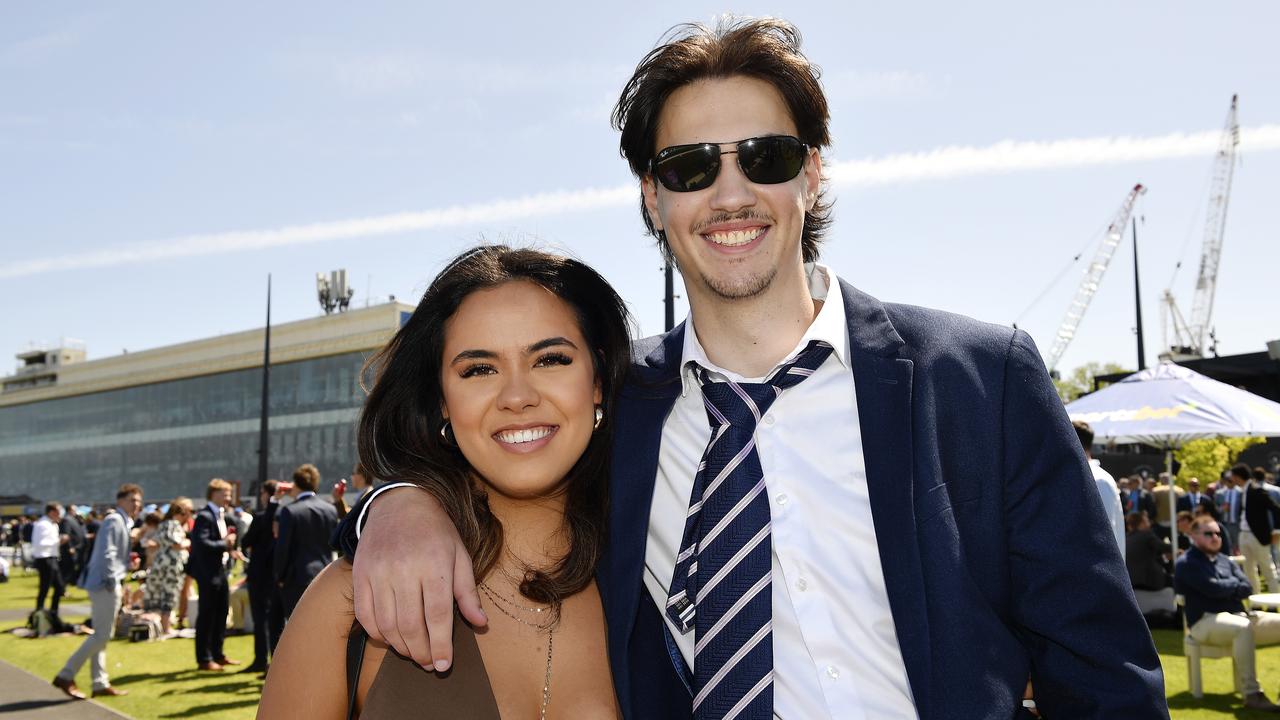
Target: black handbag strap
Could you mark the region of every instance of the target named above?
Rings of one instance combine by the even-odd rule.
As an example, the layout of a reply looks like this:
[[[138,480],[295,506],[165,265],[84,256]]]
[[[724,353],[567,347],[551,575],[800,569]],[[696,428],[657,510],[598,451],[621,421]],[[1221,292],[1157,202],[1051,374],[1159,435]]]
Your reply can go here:
[[[359,677],[361,671],[365,649],[367,644],[368,636],[357,620],[353,624],[348,636],[346,652],[346,671],[348,690],[348,703],[347,720],[354,720]]]

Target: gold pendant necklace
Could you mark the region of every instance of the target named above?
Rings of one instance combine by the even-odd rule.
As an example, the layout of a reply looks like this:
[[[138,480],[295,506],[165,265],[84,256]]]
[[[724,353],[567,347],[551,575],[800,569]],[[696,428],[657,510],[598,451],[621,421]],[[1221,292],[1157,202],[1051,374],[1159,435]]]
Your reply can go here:
[[[521,624],[547,634],[547,643],[548,647],[540,712],[540,720],[546,720],[546,713],[550,697],[554,633],[560,619],[560,606],[556,604],[545,607],[527,607],[518,603],[515,598],[508,596],[493,589],[486,582],[480,581],[477,586],[499,611]],[[539,623],[529,621],[515,615],[516,610],[539,615],[546,613],[549,617],[545,622]]]

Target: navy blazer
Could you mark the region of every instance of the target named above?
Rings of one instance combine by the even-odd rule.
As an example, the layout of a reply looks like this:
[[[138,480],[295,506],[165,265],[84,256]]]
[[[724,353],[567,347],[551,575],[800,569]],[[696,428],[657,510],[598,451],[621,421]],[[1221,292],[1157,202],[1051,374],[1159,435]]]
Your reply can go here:
[[[1161,667],[1150,635],[1136,605],[1125,568],[1081,447],[1031,338],[1026,333],[935,310],[884,303],[841,282],[849,325],[850,353],[874,527],[896,631],[917,711],[923,720],[1015,717],[1028,676],[1033,680],[1036,700],[1047,718],[1168,718]],[[637,343],[633,380],[624,388],[613,410],[617,433],[612,467],[610,539],[596,576],[608,623],[610,660],[619,701],[627,718],[688,717],[691,701],[666,644],[661,617],[642,583],[646,542],[663,423],[679,394],[684,325],[663,336]]]
[[[191,546],[185,573],[202,583],[206,583],[211,579],[226,573],[225,554],[228,549],[223,535],[220,531],[214,514],[207,504],[195,513],[193,529],[190,535]]]
[[[310,583],[334,558],[329,544],[330,538],[338,524],[336,509],[332,504],[315,494],[277,509],[276,515],[279,531],[273,551],[272,571],[283,592],[292,593],[294,597],[300,597]]]
[[[1185,616],[1188,627],[1192,626],[1207,613],[1232,612],[1242,612],[1244,608],[1242,601],[1253,593],[1252,586],[1241,568],[1224,553],[1220,552],[1211,559],[1197,547],[1191,547],[1175,564],[1175,590],[1185,597]]]

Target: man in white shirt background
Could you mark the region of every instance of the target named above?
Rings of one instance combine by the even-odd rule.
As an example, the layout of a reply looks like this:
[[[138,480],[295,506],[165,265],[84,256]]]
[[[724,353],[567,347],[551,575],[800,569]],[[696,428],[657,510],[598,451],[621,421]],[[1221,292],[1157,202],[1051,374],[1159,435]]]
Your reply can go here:
[[[68,542],[68,536],[60,533],[59,528],[63,510],[62,505],[56,502],[50,502],[45,507],[45,512],[34,524],[32,533],[31,550],[32,561],[39,574],[39,585],[36,608],[37,611],[44,609],[46,598],[51,593],[50,610],[55,619],[59,616],[60,601],[65,592],[65,584],[59,565],[60,546]]]
[[[1094,433],[1089,425],[1082,421],[1074,421],[1073,426],[1081,443],[1094,478],[1101,501],[1119,548],[1123,551],[1125,547],[1125,529],[1124,514],[1120,502],[1118,487],[1112,475],[1101,466],[1101,462],[1092,456]]]

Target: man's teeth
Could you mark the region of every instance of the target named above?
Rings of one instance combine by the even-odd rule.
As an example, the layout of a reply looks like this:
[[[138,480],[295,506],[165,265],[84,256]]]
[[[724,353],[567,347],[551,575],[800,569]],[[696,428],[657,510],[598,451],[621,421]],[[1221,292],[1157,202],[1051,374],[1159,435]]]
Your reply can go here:
[[[726,232],[720,232],[707,234],[706,237],[713,242],[725,246],[736,246],[748,243],[756,239],[764,232],[765,228],[756,228]]]
[[[534,441],[546,437],[552,433],[555,428],[551,426],[542,426],[540,427],[518,430],[500,432],[495,435],[501,441],[507,443],[525,443]]]

